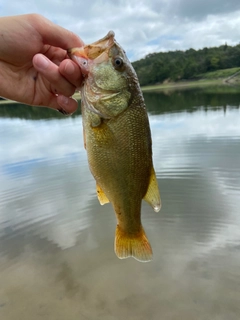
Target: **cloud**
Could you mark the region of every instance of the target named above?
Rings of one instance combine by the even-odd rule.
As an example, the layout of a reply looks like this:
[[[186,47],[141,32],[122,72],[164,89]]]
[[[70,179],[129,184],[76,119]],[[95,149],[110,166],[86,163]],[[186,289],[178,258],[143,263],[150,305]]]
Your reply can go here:
[[[77,33],[86,43],[90,43],[104,36],[110,29],[115,31],[117,41],[124,47],[131,61],[139,59],[150,53],[158,51],[181,50],[192,48],[197,49],[212,46],[218,46],[227,42],[230,46],[239,43],[240,18],[240,2],[237,0],[224,1],[214,0],[199,0],[195,1],[189,0],[163,0],[139,1],[135,0],[99,1],[94,0],[87,4],[82,0],[71,0],[67,1],[59,0],[54,0],[50,2],[46,0],[38,1],[20,1],[13,0],[10,2],[0,0],[1,15],[10,15],[34,12],[42,14],[54,22]]]
[[[73,118],[69,117],[62,120],[48,120],[38,121],[0,118],[0,131],[4,132],[0,147],[1,158],[0,163],[0,192],[1,196],[0,207],[0,237],[10,237],[20,230],[31,230],[33,234],[40,234],[63,249],[75,245],[79,232],[87,228],[92,217],[88,215],[87,206],[92,199],[96,200],[95,189],[95,182],[89,171],[86,152],[83,145],[82,124],[81,117]]]
[[[195,1],[189,0],[178,0],[176,1],[170,0],[168,10],[178,17],[195,21],[198,20],[204,20],[208,15],[212,15],[227,14],[235,11],[240,10],[240,2],[237,0],[224,1],[214,0],[199,0]]]
[[[27,161],[33,159],[41,159],[46,158],[51,159],[57,157],[62,157],[66,155],[78,153],[86,159],[86,153],[83,146],[82,125],[81,117],[72,118],[70,117],[61,121],[61,126],[59,126],[59,120],[38,121],[38,126],[36,126],[36,121],[16,119],[8,119],[6,118],[0,119],[0,126],[3,133],[4,131],[4,138],[1,142],[0,149],[1,156],[0,165],[6,162],[11,163],[16,162]],[[62,136],[61,143],[59,146],[59,136]],[[67,129],[68,130],[63,137],[62,132]],[[79,141],[80,142],[76,145],[75,141]],[[20,143],[23,141],[27,141],[27,143]],[[19,141],[17,145],[14,142]],[[50,144],[52,148],[48,148]]]

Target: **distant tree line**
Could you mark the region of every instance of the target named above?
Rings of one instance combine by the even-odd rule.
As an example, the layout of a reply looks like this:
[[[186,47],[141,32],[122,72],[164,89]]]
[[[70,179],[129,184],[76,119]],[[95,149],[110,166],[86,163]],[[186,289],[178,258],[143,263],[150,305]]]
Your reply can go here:
[[[184,51],[176,51],[162,52],[149,54],[144,58],[133,63],[133,65],[139,77],[140,85],[148,85],[165,82],[165,80],[176,81],[186,79],[193,79],[200,74],[221,69],[224,69],[236,67],[240,67],[240,44],[233,46],[229,46],[226,44],[218,47],[206,48],[208,47],[198,50],[191,49]]]
[[[0,106],[0,118],[17,118],[31,120],[52,119],[66,119],[66,116],[63,115],[57,111],[53,109],[46,108],[40,107],[35,107],[27,105],[22,104],[10,103],[6,103],[8,104],[1,103]],[[70,117],[76,117],[80,115],[81,113],[81,108],[77,108],[79,109]],[[80,107],[80,103],[79,101],[79,105]]]

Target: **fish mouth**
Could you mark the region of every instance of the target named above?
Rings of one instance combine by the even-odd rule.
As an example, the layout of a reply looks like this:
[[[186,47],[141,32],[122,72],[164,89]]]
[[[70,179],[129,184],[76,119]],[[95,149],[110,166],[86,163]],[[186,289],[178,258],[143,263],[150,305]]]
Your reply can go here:
[[[90,62],[87,60],[94,60],[94,63],[100,63],[104,61],[108,58],[108,53],[110,48],[114,45],[115,41],[114,37],[115,35],[113,31],[109,31],[107,35],[101,39],[91,44],[83,46],[84,47],[71,48],[67,50],[68,54],[72,60],[73,60],[79,64],[80,62],[80,67],[82,68],[84,63],[84,66]]]
[[[114,38],[115,35],[113,31],[109,31],[107,35],[101,39],[97,41],[92,44],[88,45],[84,47],[84,50],[89,59],[90,59],[94,60],[98,58],[104,53],[108,53],[109,50],[113,45],[115,41]]]
[[[77,63],[78,67],[79,66],[84,77],[89,73],[89,59],[85,52],[84,47],[79,47],[75,48],[72,48],[67,50],[67,52],[69,56],[73,61]]]

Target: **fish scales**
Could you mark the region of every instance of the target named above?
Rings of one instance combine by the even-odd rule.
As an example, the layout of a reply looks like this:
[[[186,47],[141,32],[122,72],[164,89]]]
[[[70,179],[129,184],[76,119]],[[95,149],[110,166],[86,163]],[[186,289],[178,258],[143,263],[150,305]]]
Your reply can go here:
[[[96,128],[91,129],[91,116],[88,121],[86,114],[88,111],[84,110],[83,114],[86,139],[86,147],[88,154],[88,159],[91,171],[97,182],[104,191],[107,197],[114,207],[119,219],[130,232],[140,228],[140,208],[142,199],[147,191],[152,163],[151,158],[151,145],[148,121],[145,115],[141,108],[132,106],[127,110],[125,115],[121,114],[116,118],[108,120],[104,120],[100,126]],[[127,224],[124,220],[125,215],[121,215],[121,211],[127,212]],[[130,224],[131,219],[138,219],[139,226],[135,222]],[[102,137],[110,137],[107,141]],[[116,196],[121,193],[121,197]],[[134,121],[137,117],[138,121]]]

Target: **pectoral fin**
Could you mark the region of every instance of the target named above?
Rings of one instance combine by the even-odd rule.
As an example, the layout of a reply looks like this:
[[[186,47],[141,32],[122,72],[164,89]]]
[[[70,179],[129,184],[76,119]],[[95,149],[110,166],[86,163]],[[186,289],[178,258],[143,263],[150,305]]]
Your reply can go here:
[[[156,175],[154,170],[152,166],[148,189],[143,199],[152,206],[155,212],[156,212],[160,211],[161,207],[161,203],[160,194],[157,181]]]
[[[107,203],[109,203],[109,201],[107,197],[104,192],[98,184],[96,184],[96,187],[98,199],[101,205],[103,205]]]

